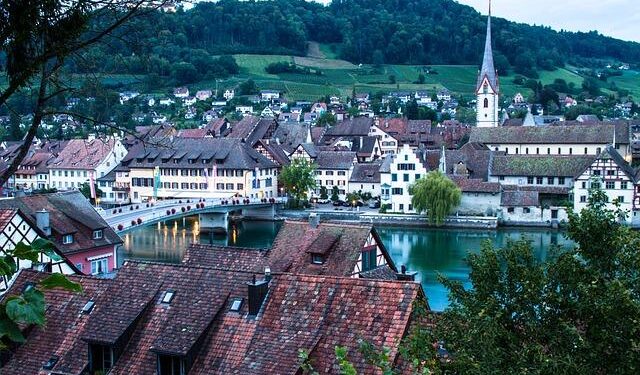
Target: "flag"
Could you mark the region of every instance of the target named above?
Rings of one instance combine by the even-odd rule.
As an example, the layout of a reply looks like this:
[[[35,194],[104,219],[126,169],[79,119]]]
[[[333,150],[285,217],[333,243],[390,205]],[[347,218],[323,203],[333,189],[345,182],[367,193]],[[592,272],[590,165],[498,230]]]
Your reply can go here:
[[[209,187],[209,180],[208,169],[206,166],[204,169],[204,174],[206,186],[207,190]]]
[[[214,161],[213,167],[212,170],[212,174],[211,179],[212,179],[209,190],[215,190],[216,186],[215,185],[215,178],[217,175],[217,166]]]
[[[96,198],[95,179],[95,175],[93,171],[91,171],[90,174],[90,179],[89,183],[90,187],[90,195],[91,197],[94,201],[94,203]]]
[[[156,166],[154,169],[154,176],[153,191],[153,195],[154,199],[156,199],[158,194],[158,190],[160,186],[161,182],[160,181],[160,170],[159,166]]]

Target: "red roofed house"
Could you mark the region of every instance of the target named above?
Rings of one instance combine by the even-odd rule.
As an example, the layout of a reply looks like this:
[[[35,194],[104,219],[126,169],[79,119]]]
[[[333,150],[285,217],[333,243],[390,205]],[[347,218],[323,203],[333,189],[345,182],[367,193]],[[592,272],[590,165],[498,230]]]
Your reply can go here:
[[[26,342],[16,347],[2,359],[2,375],[46,373],[65,374],[103,373],[120,374],[300,374],[304,363],[299,354],[301,350],[307,353],[314,368],[320,373],[341,373],[334,354],[335,346],[344,346],[358,374],[380,374],[381,370],[367,362],[359,349],[360,339],[379,348],[386,347],[392,364],[406,364],[399,356],[399,344],[413,321],[419,318],[420,302],[428,308],[420,284],[415,282],[374,280],[320,275],[297,275],[277,272],[261,273],[224,270],[206,267],[142,262],[126,262],[114,280],[72,276],[71,280],[83,284],[84,293],[72,293],[57,289],[45,290],[47,323],[43,328],[35,327],[25,331]],[[22,271],[8,294],[19,294],[27,282],[37,282],[43,276],[33,271]]]
[[[126,149],[119,139],[111,137],[106,139],[100,139],[93,137],[86,139],[74,139],[70,140],[53,161],[49,162],[49,168],[50,174],[49,179],[51,188],[56,188],[59,190],[66,190],[79,188],[82,184],[90,182],[92,175],[94,180],[104,176],[117,166],[127,153]]]
[[[17,197],[12,199],[0,200],[0,208],[18,210],[22,212],[25,218],[37,223],[41,230],[46,234],[46,238],[53,242],[57,248],[73,267],[85,274],[103,274],[111,272],[117,265],[117,247],[123,242],[115,232],[94,209],[86,198],[78,191]]]
[[[0,210],[0,251],[3,257],[7,255],[7,252],[14,250],[17,244],[22,243],[29,245],[39,238],[47,238],[46,234],[37,226],[35,221],[17,209],[4,208]],[[41,271],[55,272],[66,274],[73,274],[78,272],[75,266],[65,258],[63,254],[56,249],[56,256],[51,255],[51,257],[45,254],[40,254],[38,262],[35,264],[28,260],[16,260],[16,264],[19,269],[32,268]],[[0,291],[5,290],[12,281],[5,276],[0,279]],[[36,220],[42,221],[46,219],[47,213],[39,211],[36,215]]]

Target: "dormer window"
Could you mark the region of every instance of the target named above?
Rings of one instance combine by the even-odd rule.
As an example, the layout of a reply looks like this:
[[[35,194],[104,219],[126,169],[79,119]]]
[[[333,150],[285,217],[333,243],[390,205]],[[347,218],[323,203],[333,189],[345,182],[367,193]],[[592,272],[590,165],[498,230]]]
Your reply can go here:
[[[175,295],[175,291],[171,290],[167,290],[164,295],[162,299],[162,303],[165,304],[170,304]]]
[[[89,344],[89,369],[91,374],[98,373],[106,373],[112,368],[114,361],[114,354],[113,350],[110,346],[97,344]]]
[[[312,264],[314,264],[319,265],[324,264],[324,257],[321,255],[317,254],[313,254],[312,257]]]
[[[73,234],[66,234],[65,236],[64,234],[62,240],[63,244],[68,245],[66,244],[71,244],[75,241],[74,240]]]
[[[157,354],[157,375],[185,375],[188,371],[187,367],[186,362],[183,358],[177,356],[165,355]]]
[[[98,240],[103,238],[104,234],[102,229],[98,229],[100,230],[94,230],[93,233],[93,238],[94,240]]]

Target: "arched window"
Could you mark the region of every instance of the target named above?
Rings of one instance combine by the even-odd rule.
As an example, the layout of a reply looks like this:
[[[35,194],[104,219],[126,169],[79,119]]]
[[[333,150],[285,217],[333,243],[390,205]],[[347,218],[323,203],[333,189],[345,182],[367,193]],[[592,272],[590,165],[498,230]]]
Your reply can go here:
[[[488,98],[485,98],[484,101],[484,108],[488,108],[489,104],[489,102]]]

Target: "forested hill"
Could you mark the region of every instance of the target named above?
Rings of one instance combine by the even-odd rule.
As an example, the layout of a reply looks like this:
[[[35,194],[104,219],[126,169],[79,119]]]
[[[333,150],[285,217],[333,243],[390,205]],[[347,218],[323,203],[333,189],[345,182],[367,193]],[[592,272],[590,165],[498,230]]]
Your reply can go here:
[[[198,59],[205,59],[209,56],[236,53],[260,53],[304,55],[308,41],[330,44],[338,57],[355,63],[458,64],[480,64],[484,42],[486,18],[472,8],[449,0],[336,0],[329,6],[298,0],[246,1],[222,0],[216,3],[200,2],[191,10],[174,13],[158,13],[146,18],[141,18],[125,32],[134,34],[140,43],[115,45],[118,55],[125,57],[116,61],[100,58],[114,53],[113,48],[93,51],[102,68],[116,71],[126,69],[134,73],[143,73],[147,70],[186,61],[198,68]],[[593,65],[597,61],[625,62],[637,66],[640,62],[640,44],[606,37],[593,32],[587,33],[557,32],[549,28],[519,24],[498,18],[493,21],[496,65],[500,71],[513,70],[518,73],[536,77],[536,71],[567,65]],[[151,56],[158,59],[154,64],[136,64],[136,56]]]

